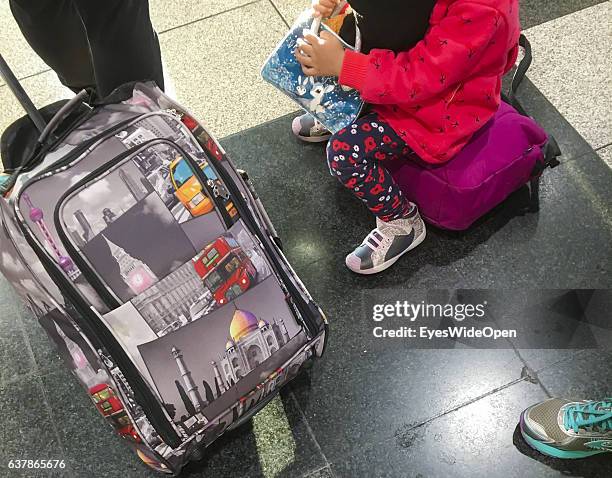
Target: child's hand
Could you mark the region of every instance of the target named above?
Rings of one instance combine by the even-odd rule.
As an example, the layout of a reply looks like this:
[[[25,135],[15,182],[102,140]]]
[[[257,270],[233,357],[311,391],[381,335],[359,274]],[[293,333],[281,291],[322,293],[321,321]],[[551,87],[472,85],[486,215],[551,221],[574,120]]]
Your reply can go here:
[[[308,32],[304,37],[304,40],[298,40],[298,46],[295,53],[298,62],[302,65],[302,69],[305,75],[310,76],[339,76],[341,71],[344,57],[344,48],[339,39],[327,31],[323,31],[319,37]]]
[[[339,0],[312,0],[312,7],[314,11],[314,16],[319,17],[326,18],[330,16],[335,8],[339,2]]]

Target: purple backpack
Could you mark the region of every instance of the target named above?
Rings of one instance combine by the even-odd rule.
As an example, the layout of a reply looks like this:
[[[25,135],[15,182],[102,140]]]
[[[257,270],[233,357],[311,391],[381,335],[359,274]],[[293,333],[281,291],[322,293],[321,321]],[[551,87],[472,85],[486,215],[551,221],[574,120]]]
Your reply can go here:
[[[527,183],[530,188],[530,211],[537,211],[539,204],[538,195],[540,174],[548,167],[555,167],[558,163],[557,158],[561,153],[554,138],[550,136],[528,115],[515,98],[515,93],[531,62],[531,48],[526,38],[521,34],[520,45],[525,49],[525,55],[515,73],[509,95],[505,97],[498,111],[473,137],[463,150],[447,163],[435,165],[412,161],[392,164],[389,169],[407,197],[418,205],[422,216],[427,222],[444,229],[465,230],[480,217],[502,202],[512,193]]]

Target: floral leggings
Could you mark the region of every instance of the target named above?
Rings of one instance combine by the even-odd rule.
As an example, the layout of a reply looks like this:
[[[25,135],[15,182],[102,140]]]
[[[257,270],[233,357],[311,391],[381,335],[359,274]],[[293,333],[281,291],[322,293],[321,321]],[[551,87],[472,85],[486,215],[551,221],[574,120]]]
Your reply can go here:
[[[385,222],[405,217],[413,206],[403,195],[399,187],[383,163],[388,161],[415,159],[415,154],[388,124],[381,120],[377,113],[370,113],[355,121],[352,125],[339,131],[330,138],[327,148],[327,157],[330,173],[362,200],[375,215]]]

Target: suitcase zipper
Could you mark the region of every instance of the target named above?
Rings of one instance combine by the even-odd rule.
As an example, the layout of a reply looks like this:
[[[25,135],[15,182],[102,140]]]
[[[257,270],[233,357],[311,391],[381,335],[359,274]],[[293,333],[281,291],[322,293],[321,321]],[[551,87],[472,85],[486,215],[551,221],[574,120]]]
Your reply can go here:
[[[320,315],[319,308],[313,301],[307,302],[304,299],[302,294],[282,266],[275,253],[275,245],[272,245],[271,240],[267,234],[263,233],[259,227],[241,192],[236,185],[233,179],[219,160],[212,155],[207,155],[210,162],[218,176],[222,179],[230,195],[239,214],[253,235],[257,237],[263,246],[268,258],[290,293],[307,330],[313,338],[321,331],[319,326],[314,318],[315,315]]]
[[[41,248],[26,226],[20,221],[16,221],[24,236],[24,237],[39,259],[44,268],[51,278],[55,282],[77,312],[73,318],[77,324],[94,344],[107,351],[124,375],[134,392],[134,397],[136,401],[142,408],[146,416],[166,444],[173,448],[179,447],[182,443],[180,438],[173,426],[166,417],[156,398],[126,353],[105,325],[101,324],[98,317],[64,274],[58,270],[57,266]]]
[[[272,243],[268,235],[263,233],[257,225],[258,223],[248,206],[241,192],[228,172],[218,159],[206,149],[194,135],[192,131],[185,127],[186,133],[197,143],[201,145],[204,150],[209,162],[228,190],[236,208],[240,216],[244,221],[251,233],[259,239],[270,262],[291,294],[295,298],[295,304],[307,330],[313,338],[321,331],[320,323],[316,322],[315,316],[321,317],[322,313],[314,301],[305,302],[302,293],[291,279],[280,262],[275,252],[278,245]],[[195,174],[202,182],[204,174],[198,167]],[[325,325],[325,320],[319,321]],[[176,145],[178,149],[182,151],[180,147]],[[246,182],[244,186],[248,189]]]
[[[47,255],[22,221],[16,221],[26,240],[35,253],[54,282],[60,285],[60,290],[64,291],[80,317],[73,317],[82,330],[90,332],[85,334],[97,341],[114,358],[117,365],[134,391],[136,401],[141,405],[150,423],[154,426],[165,443],[174,448],[180,446],[181,440],[174,427],[167,418],[154,395],[124,350],[104,324],[100,324],[97,316],[68,279],[58,270],[56,265]],[[127,119],[117,124],[112,128],[90,139],[74,149],[61,159],[48,167],[26,182],[15,200],[16,207],[18,206],[21,193],[32,183],[48,172],[56,170],[68,164],[73,160],[77,158],[93,145],[131,123],[140,121],[145,115],[141,115]],[[96,274],[86,275],[85,270],[81,270],[89,282],[93,278],[93,283],[101,283]],[[111,303],[119,305],[115,298],[108,294],[104,285],[97,292],[104,291]],[[63,229],[56,225],[60,239],[65,244]],[[77,266],[82,267],[79,253],[74,256]],[[162,140],[156,139],[138,145],[138,149],[147,143]],[[110,309],[110,305],[101,294],[102,299]],[[133,153],[134,148],[124,153]],[[82,315],[87,320],[80,320]],[[85,265],[86,270],[90,266]]]
[[[69,152],[63,157],[38,173],[23,184],[14,201],[14,207],[18,212],[18,207],[21,195],[30,185],[39,180],[44,176],[52,172],[57,172],[64,167],[68,165],[83,154],[90,148],[100,142],[110,137],[123,128],[132,124],[135,124],[150,116],[160,114],[157,112],[136,115],[123,121],[82,143]],[[44,249],[41,249],[44,254]]]
[[[80,156],[90,148],[96,144],[112,136],[120,130],[126,127],[139,122],[151,116],[172,116],[164,111],[156,111],[136,115],[126,119],[118,123],[97,135],[85,141],[70,151],[63,157],[31,178],[22,186],[21,190],[23,190],[33,182],[39,179],[44,175],[52,171],[55,171],[69,164]],[[69,135],[67,133],[62,139]]]
[[[74,319],[86,334],[104,348],[113,359],[134,391],[136,401],[141,405],[145,414],[166,444],[174,448],[180,446],[181,440],[174,427],[165,414],[157,399],[126,353],[106,326],[102,324],[85,300],[42,249],[25,224],[17,222],[26,240],[37,256],[52,279],[58,284],[77,311]],[[317,306],[311,301],[307,303],[280,263],[266,234],[259,230],[257,223],[240,191],[229,174],[219,160],[207,154],[208,161],[229,191],[235,206],[250,231],[260,240],[271,263],[293,297],[300,316],[311,336],[315,336],[320,328],[312,316],[319,314]],[[139,121],[144,115],[127,119],[77,147],[60,160],[39,173],[24,184],[21,191],[41,176],[66,165],[81,155],[94,144],[131,123]],[[168,142],[181,152],[191,166],[201,183],[207,186],[207,179],[195,160],[173,141],[159,138],[139,144],[138,148],[149,146],[154,142]],[[106,292],[106,288],[87,263],[83,266],[80,254],[72,252],[72,256],[89,283],[103,285],[96,290]],[[89,175],[98,174],[134,152],[136,148],[132,148]],[[210,194],[215,200],[216,208],[222,215],[228,229],[233,222],[223,205],[219,206],[217,196]],[[114,296],[107,293],[102,299],[111,309],[121,305]],[[55,223],[61,240],[65,247],[74,249],[60,226]],[[68,194],[64,194],[57,204],[61,204]],[[56,206],[55,220],[59,220],[59,212]],[[21,194],[16,199],[17,206]]]
[[[213,200],[222,217],[227,229],[232,225],[233,221],[218,196],[213,193],[202,170],[195,160],[173,141],[162,138],[157,138],[142,143],[138,146],[124,152],[102,166],[93,171],[65,192],[58,200],[54,212],[54,222],[60,241],[83,275],[96,290],[106,305],[112,310],[122,305],[106,288],[106,286],[73,245],[64,230],[60,218],[60,208],[69,196],[84,185],[120,163],[125,159],[155,144],[168,143],[183,155],[193,169],[206,191]],[[163,440],[174,449],[181,444],[180,440],[176,432],[161,409],[159,403],[128,356],[104,324],[98,324],[100,320],[94,312],[88,309],[86,315],[90,316],[89,323],[100,325],[101,335],[106,336],[102,341],[109,353],[115,360],[130,385],[134,391],[136,400],[142,407],[151,422],[159,432]],[[52,266],[54,274],[54,281],[58,274],[64,282],[68,282],[67,286],[72,290],[72,284]],[[73,294],[82,306],[87,307],[85,301],[77,294]]]
[[[75,321],[87,335],[108,351],[132,388],[137,402],[141,405],[145,414],[166,444],[174,448],[180,446],[181,440],[174,427],[167,418],[158,401],[124,350],[104,324],[99,324],[99,319],[72,284],[57,267],[31,234],[27,226],[20,221],[16,221],[26,240],[35,253],[54,282],[58,284],[77,311]],[[18,207],[21,194],[28,186],[46,174],[64,167],[83,154],[92,146],[115,133],[126,126],[140,121],[150,114],[142,114],[127,119],[97,135],[68,152],[61,160],[57,161],[25,182],[15,200],[15,207]],[[90,269],[86,263],[84,269],[78,253],[73,257],[87,280],[97,284],[102,283],[95,273],[86,275],[85,271]],[[196,162],[172,141],[157,138],[136,146],[139,148],[153,141],[168,141],[184,155],[192,166]],[[110,304],[120,305],[116,299],[107,293],[102,299],[111,309]],[[224,207],[218,208],[227,223],[229,215]],[[63,229],[56,225],[60,238],[66,246]],[[105,285],[96,290],[106,292]],[[132,153],[137,148],[132,148],[125,153]],[[201,169],[196,167],[196,174]],[[86,320],[80,320],[83,316]]]
[[[48,172],[56,170],[68,164],[80,156],[92,146],[98,142],[112,135],[117,131],[133,122],[137,122],[141,120],[144,115],[139,115],[125,120],[115,125],[111,128],[87,140],[67,153],[64,157],[49,166],[28,181],[22,188],[23,189],[32,182]]]
[[[179,146],[173,141],[163,138],[156,138],[144,142],[122,153],[90,173],[70,188],[57,200],[57,204],[54,210],[54,223],[61,242],[66,249],[68,253],[87,280],[94,288],[105,304],[112,310],[123,305],[116,297],[108,291],[107,287],[97,274],[72,243],[64,230],[60,215],[61,207],[68,197],[95,178],[116,166],[127,158],[158,143],[167,143],[180,152],[194,170],[204,188],[215,204],[216,208],[221,215],[227,230],[233,225],[232,219],[219,198],[210,187],[207,182],[207,178],[202,179],[197,173],[198,170],[203,176],[200,166]]]
[[[148,147],[157,142],[166,142],[179,151],[189,164],[197,177],[215,203],[216,208],[222,216],[227,230],[233,225],[233,221],[218,196],[211,191],[208,185],[208,179],[195,160],[180,146],[170,139],[157,138],[145,142],[123,153],[91,173],[65,192],[58,201],[54,215],[55,224],[60,239],[79,268],[86,278],[94,287],[108,307],[113,310],[122,304],[111,294],[107,290],[105,285],[73,246],[64,231],[59,220],[59,207],[72,192],[120,162],[128,156],[141,149]],[[314,336],[318,333],[320,328],[312,316],[319,313],[318,308],[312,301],[306,302],[302,295],[278,260],[267,234],[263,234],[246,203],[240,191],[221,163],[211,155],[207,155],[208,161],[223,182],[230,195],[239,214],[251,232],[260,240],[271,263],[289,291],[310,335]]]

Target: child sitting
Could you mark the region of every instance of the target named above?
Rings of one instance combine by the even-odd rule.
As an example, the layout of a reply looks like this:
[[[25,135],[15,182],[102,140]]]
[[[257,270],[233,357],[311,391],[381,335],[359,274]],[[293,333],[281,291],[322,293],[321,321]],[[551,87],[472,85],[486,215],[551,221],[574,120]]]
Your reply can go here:
[[[494,115],[501,101],[501,78],[513,65],[517,57],[519,33],[518,0],[439,0],[413,2],[402,0],[371,1],[350,0],[364,47],[360,53],[344,50],[339,40],[325,31],[319,36],[307,34],[295,53],[304,73],[313,76],[338,76],[340,84],[357,89],[372,111],[329,138],[327,156],[330,172],[366,204],[376,217],[377,226],[354,251],[346,257],[346,264],[353,272],[371,274],[387,269],[404,254],[422,242],[426,233],[416,205],[408,201],[384,165],[388,161],[420,160],[430,163],[447,162],[468,143],[472,135]],[[317,15],[330,16],[338,0],[314,0],[313,7]],[[309,121],[308,116],[295,120],[302,125]],[[297,128],[293,129],[305,134],[308,128]]]

